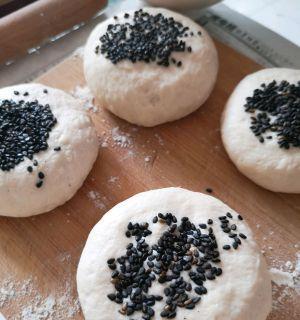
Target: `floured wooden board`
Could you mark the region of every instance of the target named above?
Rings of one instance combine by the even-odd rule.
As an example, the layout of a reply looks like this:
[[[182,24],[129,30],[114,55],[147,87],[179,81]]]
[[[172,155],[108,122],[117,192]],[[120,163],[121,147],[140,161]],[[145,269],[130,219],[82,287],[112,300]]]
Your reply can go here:
[[[158,127],[145,129],[128,124],[100,108],[98,113],[91,112],[99,133],[99,156],[93,169],[83,186],[73,199],[63,206],[50,213],[31,218],[21,219],[0,218],[0,298],[0,310],[9,319],[84,319],[78,309],[75,278],[77,263],[89,232],[106,211],[119,202],[139,192],[151,189],[172,186],[180,186],[196,191],[205,192],[207,187],[213,188],[213,195],[219,198],[236,210],[242,213],[252,227],[256,238],[268,261],[269,266],[293,272],[300,243],[300,196],[269,192],[257,186],[238,172],[227,156],[222,145],[220,135],[220,116],[226,100],[237,83],[247,74],[259,69],[258,65],[225,46],[217,43],[220,57],[220,71],[217,84],[209,100],[197,111],[184,119]],[[85,86],[81,57],[71,57],[38,79],[41,83],[71,92],[78,86]],[[293,288],[274,286],[274,309],[269,319],[274,320],[284,319],[295,320],[300,318],[299,297]],[[39,318],[29,317],[34,312],[47,315]]]

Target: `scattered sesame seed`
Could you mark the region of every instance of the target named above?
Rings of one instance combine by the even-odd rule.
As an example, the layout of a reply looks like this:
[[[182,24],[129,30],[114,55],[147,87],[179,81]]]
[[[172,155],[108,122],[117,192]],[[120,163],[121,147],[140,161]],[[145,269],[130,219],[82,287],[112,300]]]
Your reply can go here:
[[[231,213],[229,212],[227,212],[226,215],[228,218],[232,219],[233,217]]]
[[[206,192],[211,193],[213,193],[213,189],[211,188],[206,188]]]
[[[163,231],[157,242],[151,245],[146,242],[146,238],[152,234],[148,223],[137,223],[129,222],[125,234],[129,238],[134,237],[136,243],[130,242],[126,247],[126,253],[116,258],[107,259],[107,267],[112,270],[110,281],[114,286],[115,291],[106,297],[110,300],[121,305],[119,312],[124,315],[131,315],[138,311],[142,311],[144,320],[150,320],[155,314],[153,307],[156,302],[164,299],[162,295],[157,296],[149,294],[149,290],[154,280],[166,285],[163,291],[165,297],[165,303],[160,313],[161,317],[170,319],[176,317],[178,307],[192,310],[201,299],[201,295],[207,294],[207,289],[204,281],[212,281],[223,274],[223,270],[217,266],[221,261],[217,243],[212,226],[208,228],[208,233],[204,233],[191,222],[188,217],[183,217],[178,224],[177,219],[172,213],[159,213],[152,220],[153,224],[159,221],[166,225],[167,231]],[[187,280],[181,276],[182,271],[187,271],[188,275]],[[198,296],[193,296],[193,288]],[[198,224],[206,227],[206,224]]]
[[[140,61],[147,63],[154,62],[161,66],[168,67],[171,61],[173,52],[191,52],[192,48],[188,49],[183,38],[190,36],[187,32],[190,28],[184,26],[178,21],[171,17],[166,17],[161,13],[154,15],[148,13],[140,9],[134,13],[132,22],[120,23],[109,24],[105,34],[100,37],[101,46],[100,47],[100,53],[115,64],[123,60],[129,60],[133,63]],[[175,63],[179,68],[182,64],[182,61]],[[129,14],[125,12],[124,18],[129,18]],[[98,54],[99,50],[94,51]]]
[[[61,151],[61,147],[59,146],[57,147],[56,147],[52,150],[57,151]]]
[[[235,241],[234,243],[233,241],[232,247],[236,250],[237,249],[239,244]]]
[[[212,219],[208,219],[207,222],[208,225],[212,225],[213,224],[213,220]]]
[[[41,180],[37,182],[36,185],[37,188],[41,188],[43,184],[43,180]]]
[[[3,171],[8,171],[12,169],[26,158],[31,160],[35,154],[41,151],[47,150],[48,146],[47,141],[50,132],[55,125],[57,121],[52,113],[49,105],[42,105],[36,100],[31,102],[7,100],[0,100],[0,107],[0,169]]]
[[[28,166],[27,169],[27,171],[31,173],[32,171],[33,173],[33,169],[32,166]]]
[[[276,133],[277,138],[277,142],[280,148],[288,149],[291,147],[300,147],[300,81],[296,84],[292,84],[284,80],[279,83],[274,80],[269,83],[263,83],[260,88],[255,89],[252,96],[246,98],[246,103],[244,107],[245,112],[251,113],[251,124],[250,129],[258,139],[260,143],[264,143],[265,141],[264,135],[271,132]],[[266,139],[271,140],[273,136],[267,135]]]
[[[39,172],[38,175],[38,176],[40,179],[44,179],[45,178],[45,174],[43,172]]]

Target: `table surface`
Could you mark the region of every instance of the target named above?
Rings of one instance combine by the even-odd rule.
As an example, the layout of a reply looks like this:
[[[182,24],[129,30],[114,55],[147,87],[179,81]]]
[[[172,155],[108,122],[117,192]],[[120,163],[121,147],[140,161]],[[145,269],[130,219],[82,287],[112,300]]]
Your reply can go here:
[[[0,289],[0,309],[8,319],[30,319],[31,312],[37,314],[47,308],[51,310],[50,319],[83,319],[78,307],[75,276],[78,260],[90,230],[106,211],[119,202],[139,192],[151,189],[172,186],[180,186],[196,191],[205,192],[207,187],[211,187],[214,195],[242,214],[253,229],[256,238],[267,259],[269,267],[284,268],[288,265],[293,267],[299,249],[300,207],[300,195],[272,193],[259,187],[238,172],[227,156],[223,148],[220,136],[220,117],[225,102],[236,84],[246,75],[261,68],[257,64],[224,45],[217,43],[220,59],[220,71],[215,89],[206,103],[197,111],[182,120],[152,128],[141,128],[128,124],[100,108],[98,112],[91,113],[101,139],[101,145],[98,158],[93,169],[82,187],[72,199],[64,205],[49,213],[35,217],[23,219],[0,218]],[[78,86],[85,86],[82,70],[82,61],[80,56],[72,56],[42,76],[36,81],[71,92]],[[300,315],[299,297],[294,290],[273,285],[274,308],[268,320],[299,319]],[[28,316],[22,318],[22,313]]]

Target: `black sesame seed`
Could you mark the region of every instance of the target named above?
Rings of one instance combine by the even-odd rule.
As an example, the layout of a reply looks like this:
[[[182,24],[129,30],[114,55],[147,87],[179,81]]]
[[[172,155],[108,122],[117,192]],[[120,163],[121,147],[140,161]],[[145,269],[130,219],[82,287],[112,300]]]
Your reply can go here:
[[[247,236],[245,234],[241,233],[239,233],[239,236],[243,239],[247,239]]]
[[[233,248],[236,249],[237,249],[239,245],[235,240],[232,245]]]
[[[211,193],[213,193],[213,189],[211,188],[206,188],[206,192]]]
[[[114,294],[108,294],[107,297],[112,301],[116,300],[116,295]]]
[[[200,287],[196,287],[194,290],[197,294],[202,295],[202,291]]]
[[[28,96],[29,94],[30,93],[26,92],[22,95],[24,96]]]
[[[213,220],[212,219],[208,219],[207,222],[208,225],[212,225],[213,224]]]
[[[48,94],[48,90],[46,88],[45,90],[44,88],[43,93]]]
[[[233,218],[232,214],[229,212],[227,212],[226,215],[228,218]]]
[[[19,95],[19,91],[14,91],[15,96],[16,95]]]
[[[45,178],[45,174],[43,172],[39,172],[38,175],[38,176],[40,179],[44,179]]]
[[[32,166],[28,166],[27,169],[27,171],[31,173],[32,171],[33,173],[33,169]]]
[[[36,185],[37,188],[41,188],[43,184],[43,180],[41,180],[37,182]]]
[[[131,16],[127,13],[125,13],[124,15],[124,19],[125,17],[126,19],[130,17]]]
[[[243,218],[239,213],[238,218],[239,220],[243,220]]]
[[[113,264],[115,262],[115,258],[111,258],[107,260],[107,264]]]
[[[224,245],[223,248],[225,250],[230,250],[231,246],[229,245]]]
[[[38,166],[38,161],[36,160],[34,160],[33,163],[34,166]]]
[[[157,223],[158,221],[158,217],[156,215],[152,220],[153,223]]]
[[[177,62],[177,67],[181,67],[182,66],[182,62],[180,61]]]
[[[131,237],[131,232],[130,231],[126,231],[125,233],[126,237],[129,237],[127,238]]]
[[[52,150],[57,151],[61,151],[61,147],[59,146],[57,147],[56,147]]]

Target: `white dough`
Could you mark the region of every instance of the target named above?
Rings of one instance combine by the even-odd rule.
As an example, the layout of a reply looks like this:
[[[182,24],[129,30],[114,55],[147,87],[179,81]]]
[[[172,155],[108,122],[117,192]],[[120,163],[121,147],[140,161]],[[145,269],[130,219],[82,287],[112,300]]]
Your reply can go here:
[[[244,106],[246,102],[246,98],[252,96],[255,89],[260,87],[261,83],[269,83],[275,80],[280,83],[283,79],[295,84],[300,80],[300,70],[287,69],[283,68],[272,68],[259,71],[248,76],[240,82],[231,95],[227,103],[223,114],[221,131],[224,145],[227,152],[232,161],[242,173],[259,185],[267,189],[277,192],[296,193],[300,193],[300,148],[292,147],[288,150],[279,147],[277,141],[276,134],[269,133],[266,135],[272,135],[274,139],[260,143],[258,139],[249,128],[251,125],[251,113],[244,112]]]
[[[172,9],[183,10],[190,9],[201,8],[212,5],[220,1],[221,0],[146,0],[144,1],[148,3],[155,6],[159,6]]]
[[[253,238],[251,230],[245,222],[237,219],[237,214],[226,205],[213,197],[179,188],[166,188],[140,193],[118,204],[108,212],[93,229],[90,234],[80,260],[77,275],[77,284],[79,296],[84,315],[86,320],[104,320],[141,319],[141,314],[136,312],[131,317],[125,317],[118,312],[121,306],[111,301],[105,296],[115,291],[110,281],[111,270],[107,266],[106,261],[110,258],[126,254],[125,246],[133,240],[124,235],[128,222],[148,222],[153,234],[145,239],[150,244],[154,243],[166,228],[163,223],[152,224],[152,218],[160,212],[164,213],[170,212],[176,216],[179,222],[182,217],[187,216],[194,224],[205,223],[209,217],[214,220],[213,228],[219,247],[223,274],[215,280],[205,282],[208,292],[196,306],[194,310],[188,310],[181,308],[177,308],[177,320],[187,320],[265,320],[271,309],[271,282],[265,261]],[[233,214],[232,222],[237,224],[239,232],[245,233],[248,237],[237,250],[226,251],[222,249],[223,245],[230,243],[228,235],[221,231],[218,217],[229,211]],[[152,285],[149,294],[163,294],[163,286],[156,281]],[[154,307],[156,313],[152,320],[161,319],[160,315],[164,302],[157,302]]]
[[[13,169],[8,172],[0,170],[0,215],[18,217],[24,217],[43,213],[53,209],[69,200],[81,186],[86,177],[90,171],[98,153],[98,141],[96,131],[90,117],[78,101],[63,91],[38,84],[24,84],[16,86],[0,89],[0,100],[7,99],[30,101],[38,100],[41,105],[49,104],[52,112],[57,119],[57,123],[53,128],[47,141],[49,146],[47,150],[35,154],[34,158],[39,162],[37,167],[32,166],[32,161],[27,158]],[[39,170],[45,174],[44,182],[41,188],[36,188],[37,177]],[[27,171],[28,165],[34,168],[32,174]],[[61,151],[54,151],[53,148],[61,146]],[[14,90],[21,92],[18,96],[14,94]],[[43,92],[44,88],[48,90],[48,95]],[[27,97],[22,95],[26,92],[30,93]]]
[[[115,23],[113,17],[95,27],[87,42],[84,57],[84,67],[85,75],[88,85],[100,104],[121,118],[135,124],[149,127],[182,118],[199,108],[206,100],[210,94],[216,81],[218,66],[217,52],[213,43],[206,31],[190,19],[174,12],[159,8],[145,8],[144,11],[154,15],[160,13],[167,17],[171,17],[188,27],[195,33],[194,37],[183,38],[187,45],[192,47],[193,53],[183,52],[173,53],[172,57],[183,62],[181,67],[171,66],[167,68],[158,65],[154,62],[148,64],[143,62],[132,63],[128,60],[123,60],[115,65],[101,54],[95,54],[95,47],[100,44],[99,37],[105,33],[109,24]],[[129,19],[124,19],[124,13],[119,14],[118,22],[132,22],[132,11]],[[202,35],[197,35],[200,30]]]

